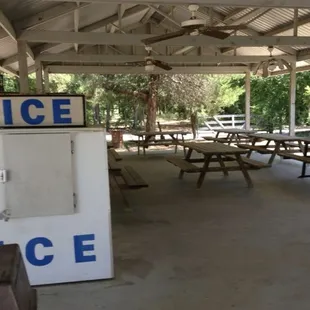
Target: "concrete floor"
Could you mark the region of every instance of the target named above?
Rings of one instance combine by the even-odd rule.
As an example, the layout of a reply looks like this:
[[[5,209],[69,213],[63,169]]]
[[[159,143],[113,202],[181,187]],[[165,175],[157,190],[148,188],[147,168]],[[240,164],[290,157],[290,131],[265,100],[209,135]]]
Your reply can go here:
[[[39,288],[39,310],[94,310],[98,309],[155,310],[207,310],[224,310],[228,309],[249,310],[310,310],[310,179],[296,179],[300,172],[300,163],[278,160],[272,168],[256,171],[250,171],[254,184],[254,189],[248,189],[243,178],[239,172],[233,172],[226,178],[219,173],[210,174],[200,190],[195,189],[196,175],[185,175],[185,179],[181,181],[177,180],[178,169],[166,162],[163,155],[149,153],[148,157],[127,156],[123,162],[132,165],[150,185],[148,189],[127,192],[127,197],[133,210],[124,210],[119,199],[113,199],[113,233],[116,277],[114,280]],[[260,156],[264,161],[268,158]]]

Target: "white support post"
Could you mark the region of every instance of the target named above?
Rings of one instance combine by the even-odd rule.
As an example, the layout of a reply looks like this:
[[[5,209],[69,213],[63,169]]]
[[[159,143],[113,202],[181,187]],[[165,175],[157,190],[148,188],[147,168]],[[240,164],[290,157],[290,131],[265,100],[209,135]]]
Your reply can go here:
[[[17,41],[18,53],[19,73],[19,78],[20,92],[21,94],[25,94],[29,93],[29,88],[28,73],[27,54],[27,45],[25,41]]]
[[[296,108],[295,104],[296,100],[296,62],[292,62],[291,64],[292,70],[290,74],[290,99],[289,118],[289,133],[291,136],[295,135],[295,131],[296,113]]]
[[[42,94],[43,92],[43,84],[42,67],[42,63],[40,61],[36,60],[35,63],[36,81],[36,93],[38,94]]]
[[[246,93],[245,100],[245,129],[250,130],[251,124],[251,115],[250,111],[251,93],[251,74],[249,70],[247,73],[246,71],[245,82]]]
[[[45,68],[44,71],[44,87],[45,93],[49,93],[50,92],[49,83],[49,73],[48,68]]]

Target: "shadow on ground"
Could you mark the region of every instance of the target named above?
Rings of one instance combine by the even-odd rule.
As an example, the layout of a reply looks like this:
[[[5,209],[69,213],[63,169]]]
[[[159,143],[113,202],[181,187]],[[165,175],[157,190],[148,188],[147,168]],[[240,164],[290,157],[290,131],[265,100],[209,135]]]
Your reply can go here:
[[[254,185],[254,189],[248,189],[240,172],[234,172],[225,178],[219,173],[210,174],[206,179],[201,189],[197,190],[195,186],[197,175],[186,175],[183,181],[177,179],[178,169],[165,161],[166,153],[149,151],[148,155],[139,157],[133,153],[128,155],[124,154],[124,163],[133,166],[149,184],[149,188],[125,193],[131,209],[125,209],[119,197],[112,197],[113,238],[116,276],[114,280],[41,288],[39,299],[40,310],[93,310],[97,309],[158,310],[186,310],[190,309],[201,310],[209,309],[216,310],[236,309],[241,310],[308,310],[310,302],[310,234],[309,217],[310,180],[297,178],[301,169],[300,164],[290,161],[277,161],[272,168],[250,172]],[[266,161],[266,157],[258,156]]]

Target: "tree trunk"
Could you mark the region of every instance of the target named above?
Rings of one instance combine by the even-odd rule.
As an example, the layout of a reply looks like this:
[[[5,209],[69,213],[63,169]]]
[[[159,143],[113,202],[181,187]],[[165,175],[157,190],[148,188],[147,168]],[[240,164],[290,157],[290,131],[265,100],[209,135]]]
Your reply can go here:
[[[106,111],[106,130],[109,131],[110,129],[111,112],[110,102],[107,102]]]
[[[192,114],[191,112],[190,118],[191,122],[191,126],[193,135],[193,139],[196,139],[197,133],[197,114],[193,112]]]
[[[96,104],[94,107],[94,124],[96,125],[100,125],[100,109],[99,104]]]
[[[159,75],[150,75],[149,90],[147,104],[147,115],[146,130],[147,132],[151,132],[156,131],[157,101],[157,97],[158,83]]]
[[[5,90],[4,89],[4,75],[2,74],[0,74],[0,91],[2,94]]]

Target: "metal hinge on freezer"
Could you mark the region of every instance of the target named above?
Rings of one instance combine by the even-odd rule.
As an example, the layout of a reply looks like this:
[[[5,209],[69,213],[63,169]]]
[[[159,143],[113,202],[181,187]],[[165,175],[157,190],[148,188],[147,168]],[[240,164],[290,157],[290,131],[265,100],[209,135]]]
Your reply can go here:
[[[6,222],[10,219],[11,215],[11,214],[10,210],[6,209],[4,211],[0,212],[0,220],[4,220]]]
[[[74,142],[75,141],[71,140],[71,154],[74,154],[75,151],[74,146]]]
[[[0,183],[6,183],[7,181],[7,170],[3,169],[0,169]]]

